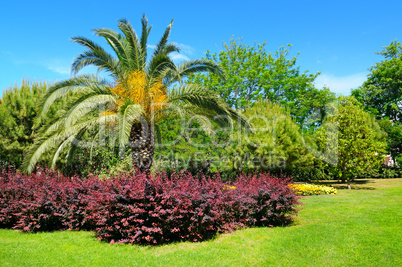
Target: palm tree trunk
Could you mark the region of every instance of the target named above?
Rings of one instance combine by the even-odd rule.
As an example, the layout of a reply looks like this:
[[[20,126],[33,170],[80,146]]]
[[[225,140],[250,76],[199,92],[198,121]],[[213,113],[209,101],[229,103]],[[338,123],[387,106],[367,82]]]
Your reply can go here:
[[[139,122],[135,122],[132,126],[130,134],[130,144],[132,151],[131,153],[133,165],[141,171],[149,174],[151,166],[152,166],[155,148],[155,140],[154,131],[149,122],[142,120]]]

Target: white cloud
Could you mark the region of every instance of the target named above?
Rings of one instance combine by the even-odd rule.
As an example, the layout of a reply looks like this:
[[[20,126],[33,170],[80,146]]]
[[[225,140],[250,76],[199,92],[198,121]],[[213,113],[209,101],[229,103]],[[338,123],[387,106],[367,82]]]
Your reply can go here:
[[[176,53],[171,53],[170,56],[171,59],[176,62],[187,61],[190,59],[186,56],[187,55]]]
[[[46,66],[48,69],[57,73],[64,75],[69,75],[70,73],[70,71],[68,67],[62,66]]]
[[[367,73],[358,73],[350,75],[344,76],[337,76],[330,74],[325,74],[325,73],[318,76],[315,83],[318,88],[327,87],[332,91],[338,94],[346,95],[350,95],[351,89],[354,89],[362,85],[367,78]]]
[[[194,53],[194,48],[188,45],[182,44],[178,44],[178,45],[180,48],[182,53],[190,55],[193,55]]]
[[[65,75],[69,75],[70,73],[70,62],[68,61],[57,59],[53,58],[45,61],[40,65],[42,65],[48,69],[59,74]]]

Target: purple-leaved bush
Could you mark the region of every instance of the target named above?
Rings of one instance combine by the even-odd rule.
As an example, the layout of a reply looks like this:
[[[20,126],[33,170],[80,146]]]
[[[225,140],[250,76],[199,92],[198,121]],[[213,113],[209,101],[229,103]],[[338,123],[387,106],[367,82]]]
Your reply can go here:
[[[28,232],[64,230],[94,230],[98,238],[113,243],[158,244],[181,240],[200,241],[213,237],[217,232],[230,232],[238,228],[258,226],[273,226],[289,224],[297,211],[298,197],[288,186],[290,179],[276,178],[267,174],[240,176],[230,185],[223,183],[219,175],[208,178],[202,176],[195,177],[188,173],[176,173],[169,178],[163,173],[156,174],[151,177],[141,173],[131,174],[124,174],[105,180],[93,177],[83,180],[77,177],[66,177],[54,171],[40,170],[36,174],[26,175],[10,171],[0,172],[0,227],[18,229]]]

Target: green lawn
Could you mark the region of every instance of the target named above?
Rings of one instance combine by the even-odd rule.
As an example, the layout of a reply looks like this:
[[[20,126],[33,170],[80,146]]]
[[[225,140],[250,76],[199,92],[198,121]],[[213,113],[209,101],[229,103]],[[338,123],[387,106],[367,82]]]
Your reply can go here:
[[[241,230],[231,234],[220,235],[215,240],[199,243],[179,243],[155,247],[146,247],[127,245],[111,245],[97,241],[90,232],[62,232],[31,234],[25,234],[10,230],[0,230],[0,266],[64,265],[75,266],[109,266],[113,265],[122,266],[240,266],[256,265],[261,266],[296,266],[402,266],[402,178],[393,180],[377,180],[369,185],[375,190],[339,190],[337,196],[313,196],[302,199],[303,205],[296,222],[292,226],[281,228],[258,228]]]

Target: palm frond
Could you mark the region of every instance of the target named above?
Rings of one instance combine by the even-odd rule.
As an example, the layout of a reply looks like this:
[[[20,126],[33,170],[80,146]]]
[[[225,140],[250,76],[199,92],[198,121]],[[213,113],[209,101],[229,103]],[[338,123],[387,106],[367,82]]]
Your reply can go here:
[[[224,80],[224,74],[222,68],[217,64],[211,61],[206,60],[202,59],[195,59],[197,60],[192,60],[186,61],[176,66],[177,70],[176,73],[172,73],[172,74],[168,82],[169,85],[173,82],[179,81],[179,82],[190,74],[202,72],[208,72],[213,73],[217,75],[222,79]]]
[[[76,136],[71,136],[68,138],[63,142],[61,144],[56,151],[53,157],[52,163],[51,165],[51,169],[54,169],[57,161],[60,155],[60,154],[66,146],[71,144],[73,141],[75,137]]]
[[[160,54],[165,54],[167,55],[173,52],[181,53],[180,52],[180,47],[175,43],[168,43],[170,44],[166,44],[161,50]]]
[[[70,148],[67,154],[66,159],[66,163],[67,165],[69,161],[70,162],[73,156],[77,150],[79,146],[78,144],[80,143],[81,139],[87,130],[85,128],[81,130],[77,135],[73,136],[73,138],[71,142]]]
[[[149,63],[147,68],[147,72],[148,80],[151,80],[157,78],[161,78],[163,74],[167,72],[172,69],[175,70],[175,65],[167,55],[163,54],[159,54],[159,55],[153,57]]]
[[[170,24],[169,24],[165,30],[165,31],[162,37],[156,46],[155,50],[154,51],[154,56],[160,55],[162,52],[168,41],[170,34],[173,23],[173,18]]]
[[[71,68],[74,76],[83,68],[87,66],[92,66],[90,65],[96,66],[99,72],[103,70],[107,72],[115,79],[122,79],[123,70],[120,62],[109,54],[98,51],[87,50],[82,53],[75,58],[72,64]]]
[[[82,118],[90,112],[95,108],[103,106],[107,104],[114,103],[116,102],[116,97],[111,95],[85,95],[84,97],[80,98],[72,108],[68,112],[65,116],[65,127],[70,127],[75,124],[78,120]]]
[[[127,40],[125,38],[115,31],[110,29],[104,28],[99,28],[101,29],[97,29],[93,30],[97,35],[105,38],[108,43],[112,48],[119,59],[120,62],[124,69],[128,70],[131,69],[132,65],[131,59],[130,54],[131,56],[131,47],[127,44]]]
[[[48,111],[50,107],[55,101],[61,97],[66,96],[68,92],[79,91],[83,94],[93,92],[106,94],[111,92],[107,89],[111,86],[109,84],[105,79],[101,79],[94,75],[82,75],[70,78],[55,84],[50,87],[47,92],[41,99],[39,103],[40,116],[43,117]]]
[[[119,115],[118,134],[120,151],[121,151],[125,148],[128,143],[132,125],[135,121],[139,121],[141,117],[144,113],[144,111],[142,106],[137,104],[132,104],[130,105],[126,105],[128,106],[122,108],[120,113]]]
[[[93,155],[93,151],[96,143],[95,141],[98,137],[99,139],[99,130],[94,136],[92,139],[91,145],[90,148],[90,153],[89,158],[90,156],[89,160],[92,162]]]
[[[186,84],[186,85],[173,88],[170,92],[168,102],[171,105],[178,105],[186,104],[189,106],[194,106],[199,109],[199,111],[205,110],[217,115],[223,116],[227,116],[240,124],[250,131],[251,131],[251,127],[246,119],[237,112],[231,108],[225,103],[213,92],[201,86],[192,84]]]
[[[49,136],[59,131],[65,123],[65,117],[63,116],[55,119],[47,125],[41,128],[39,132],[38,131],[38,136]]]
[[[36,140],[33,146],[29,151],[27,156],[24,160],[22,167],[29,173],[31,172],[39,159],[45,152],[50,150],[56,147],[70,137],[75,136],[83,130],[86,129],[90,129],[100,124],[107,116],[109,120],[115,121],[117,116],[114,114],[109,115],[87,120],[74,125],[68,128],[63,128],[53,133],[49,136],[43,136],[38,140]]]
[[[144,13],[142,20],[141,18],[142,28],[142,32],[140,40],[141,48],[143,55],[142,54],[143,62],[140,63],[142,63],[145,67],[147,56],[147,52],[148,46],[147,48],[148,37],[150,32],[152,28],[152,26],[149,26],[148,28],[148,21]]]
[[[103,50],[103,48],[102,47],[91,40],[85,37],[79,36],[74,36],[76,37],[72,37],[71,40],[72,42],[77,43],[81,45],[90,49],[91,50]]]
[[[33,170],[40,157],[47,151],[55,147],[55,144],[59,143],[59,137],[57,133],[49,137],[43,137],[40,139],[35,141],[33,145],[30,149],[28,153],[24,158],[24,160],[21,167],[29,173],[31,173]]]
[[[191,119],[195,119],[195,121],[199,122],[200,125],[202,130],[209,135],[212,133],[212,124],[210,120],[205,116],[201,115],[198,113],[189,113],[192,115]]]
[[[135,70],[142,70],[145,66],[142,65],[142,62],[145,62],[144,56],[141,50],[137,34],[129,22],[125,19],[120,19],[119,22],[118,26],[125,36],[128,43],[130,47],[130,60],[132,65]]]

